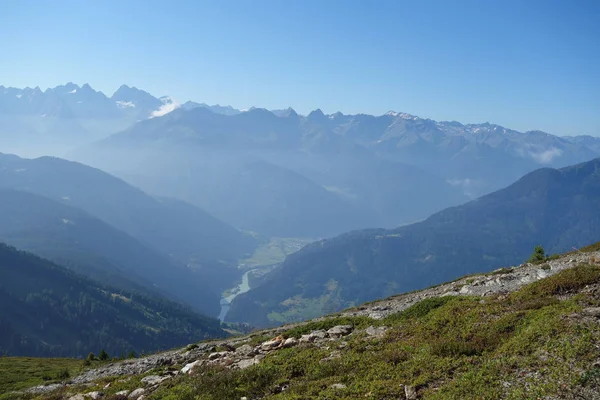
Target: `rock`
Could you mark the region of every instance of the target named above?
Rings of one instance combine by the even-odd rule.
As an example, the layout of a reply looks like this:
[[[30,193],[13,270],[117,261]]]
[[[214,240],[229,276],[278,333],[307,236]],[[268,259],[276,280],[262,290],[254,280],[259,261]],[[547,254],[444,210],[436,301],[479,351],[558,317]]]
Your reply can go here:
[[[324,330],[318,330],[310,333],[306,335],[302,335],[299,341],[300,343],[304,343],[313,342],[317,340],[322,339],[320,340],[327,338],[327,332]]]
[[[405,396],[407,400],[416,400],[418,399],[417,392],[416,388],[414,386],[406,385],[404,387],[405,392]]]
[[[225,351],[221,351],[223,352],[215,352],[210,354],[208,358],[210,359],[208,360],[213,360],[225,357],[231,354],[232,353]]]
[[[109,383],[107,383],[104,387],[105,390],[109,388],[111,385],[110,381]]]
[[[352,325],[337,325],[339,326],[335,326],[327,331],[327,335],[330,337],[334,338],[338,338],[344,336],[349,335],[353,330],[354,329]]]
[[[388,328],[384,326],[380,327],[369,326],[366,330],[366,334],[371,337],[380,338],[382,338],[385,334],[386,333]]]
[[[202,365],[203,361],[204,360],[197,360],[193,362],[185,365],[181,370],[181,373],[185,374],[188,373],[188,374],[192,373],[192,370],[197,367]]]
[[[141,396],[145,394],[146,390],[143,388],[138,388],[131,392],[128,397],[131,399],[139,399],[140,397]]]
[[[331,388],[336,389],[346,389],[347,386],[343,384],[339,383],[338,383],[331,385]]]
[[[168,375],[166,376],[150,375],[145,377],[141,379],[141,382],[147,385],[152,386],[160,384],[160,383],[171,378],[172,377]]]
[[[292,337],[290,337],[284,341],[282,347],[285,348],[289,348],[297,345],[298,344],[298,340]]]
[[[129,392],[128,390],[121,390],[123,391],[116,392],[115,395],[120,396],[126,396],[130,393]]]
[[[275,338],[265,342],[261,344],[260,348],[264,351],[268,351],[276,349],[281,346],[284,340],[283,337],[279,336]]]
[[[251,358],[249,359],[245,359],[241,360],[236,364],[237,368],[241,369],[245,369],[251,367],[251,366],[259,364],[259,359],[255,358]]]
[[[341,358],[341,354],[338,350],[334,350],[329,356],[320,360],[321,363],[328,362],[332,360]]]
[[[230,344],[225,342],[226,343],[221,343],[219,346],[224,348],[228,350],[226,351],[233,352],[237,349],[235,347]]]
[[[586,308],[583,310],[583,314],[594,317],[599,318],[600,318],[600,307],[589,307],[591,308]]]
[[[85,400],[85,399],[83,395],[84,394],[77,394],[75,395],[70,397],[68,400]]]
[[[94,391],[94,392],[87,393],[83,396],[91,398],[92,400],[96,400],[102,398],[104,395],[104,393],[98,391]]]
[[[256,353],[254,348],[251,346],[247,344],[244,344],[236,349],[235,352],[237,354],[244,356],[251,356],[255,354]]]

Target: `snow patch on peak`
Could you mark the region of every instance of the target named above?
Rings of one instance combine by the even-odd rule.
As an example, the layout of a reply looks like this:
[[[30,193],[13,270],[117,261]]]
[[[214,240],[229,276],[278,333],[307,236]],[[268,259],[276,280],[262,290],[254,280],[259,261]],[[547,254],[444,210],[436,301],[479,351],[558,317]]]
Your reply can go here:
[[[74,89],[68,93],[72,94],[75,94],[77,91],[77,89]]]
[[[134,108],[136,107],[135,103],[134,103],[130,101],[116,101],[117,107],[122,109],[129,108]]]
[[[417,120],[420,118],[419,117],[406,113],[401,112],[397,112],[390,110],[385,115],[389,116],[398,117],[402,119],[409,120]]]

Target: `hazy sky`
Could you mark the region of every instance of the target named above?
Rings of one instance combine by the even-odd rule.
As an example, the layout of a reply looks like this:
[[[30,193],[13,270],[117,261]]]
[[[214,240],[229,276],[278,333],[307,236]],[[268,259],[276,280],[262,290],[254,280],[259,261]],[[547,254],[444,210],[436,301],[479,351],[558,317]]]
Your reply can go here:
[[[71,81],[79,84],[88,83],[110,95],[123,83],[135,85],[157,95],[170,95],[180,101],[192,100],[246,107],[284,108],[290,105],[303,114],[319,107],[325,112],[381,114],[389,110],[403,111],[438,120],[496,123],[520,130],[540,129],[557,134],[600,134],[600,0],[497,0],[379,1],[375,0],[237,1],[119,1],[3,0],[0,5],[0,84],[7,86],[53,86]]]

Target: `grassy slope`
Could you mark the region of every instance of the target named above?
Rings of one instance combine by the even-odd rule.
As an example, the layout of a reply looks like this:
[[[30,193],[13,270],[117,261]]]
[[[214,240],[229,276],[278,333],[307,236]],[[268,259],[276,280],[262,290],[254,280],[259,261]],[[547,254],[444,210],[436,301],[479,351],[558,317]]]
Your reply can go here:
[[[348,346],[339,350],[341,357],[325,362],[320,361],[331,355],[333,348],[328,350],[312,347],[297,347],[279,351],[269,356],[260,365],[241,371],[206,369],[204,374],[181,378],[149,397],[155,399],[193,399],[200,393],[202,399],[238,399],[242,396],[284,399],[403,399],[403,384],[417,386],[422,399],[533,399],[600,388],[600,370],[590,367],[598,356],[596,345],[600,344],[600,327],[597,321],[573,316],[586,307],[600,305],[599,294],[580,292],[586,285],[600,282],[600,265],[582,265],[528,286],[510,295],[483,299],[472,297],[451,297],[427,299],[400,313],[378,322],[365,317],[333,319],[313,323],[288,331],[287,336],[296,336],[314,329],[330,327],[342,323],[351,323],[361,328],[371,325],[384,325],[392,328],[381,341],[358,336],[348,340]],[[278,394],[273,393],[273,387],[289,383],[289,389]],[[348,387],[340,390],[330,386],[341,382]]]
[[[349,323],[359,330],[371,325],[390,327],[383,339],[368,338],[363,334],[349,336],[345,348],[333,341],[330,349],[300,346],[275,352],[267,356],[260,364],[241,371],[208,367],[196,374],[177,377],[150,395],[150,399],[207,399],[271,398],[291,400],[308,399],[404,399],[403,384],[416,386],[422,399],[492,399],[589,398],[589,391],[600,391],[600,369],[592,365],[599,358],[597,349],[600,344],[600,325],[595,317],[587,317],[581,312],[584,308],[600,306],[600,262],[582,264],[527,286],[512,294],[484,297],[447,297],[426,299],[399,313],[378,321],[365,317],[332,317],[291,328],[283,336],[297,336],[311,331]],[[139,376],[126,383],[115,382],[107,391],[107,396],[126,386],[133,388],[139,384]],[[289,384],[288,390],[278,393],[276,387]],[[337,349],[339,357],[323,362]],[[599,243],[581,250],[600,250]],[[345,389],[331,388],[336,382],[346,385]],[[259,336],[255,343],[269,338]]]
[[[0,357],[0,393],[5,393],[10,391],[22,389],[38,385],[51,383],[61,381],[66,375],[73,376],[80,372],[83,364],[82,360],[63,358],[39,358],[17,357]],[[0,398],[8,398],[8,396],[0,396]]]

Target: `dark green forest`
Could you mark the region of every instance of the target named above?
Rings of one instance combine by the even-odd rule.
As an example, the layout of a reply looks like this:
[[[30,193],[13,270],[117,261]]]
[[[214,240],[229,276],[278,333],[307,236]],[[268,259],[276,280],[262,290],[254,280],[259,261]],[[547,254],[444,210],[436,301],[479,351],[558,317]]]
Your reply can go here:
[[[199,315],[180,305],[163,298],[132,291],[125,291],[102,285],[46,260],[0,243],[0,354],[27,356],[57,356],[84,357],[90,352],[97,352],[104,348],[110,355],[124,355],[133,351],[139,354],[183,345],[210,337],[221,337],[225,335],[218,320]]]

